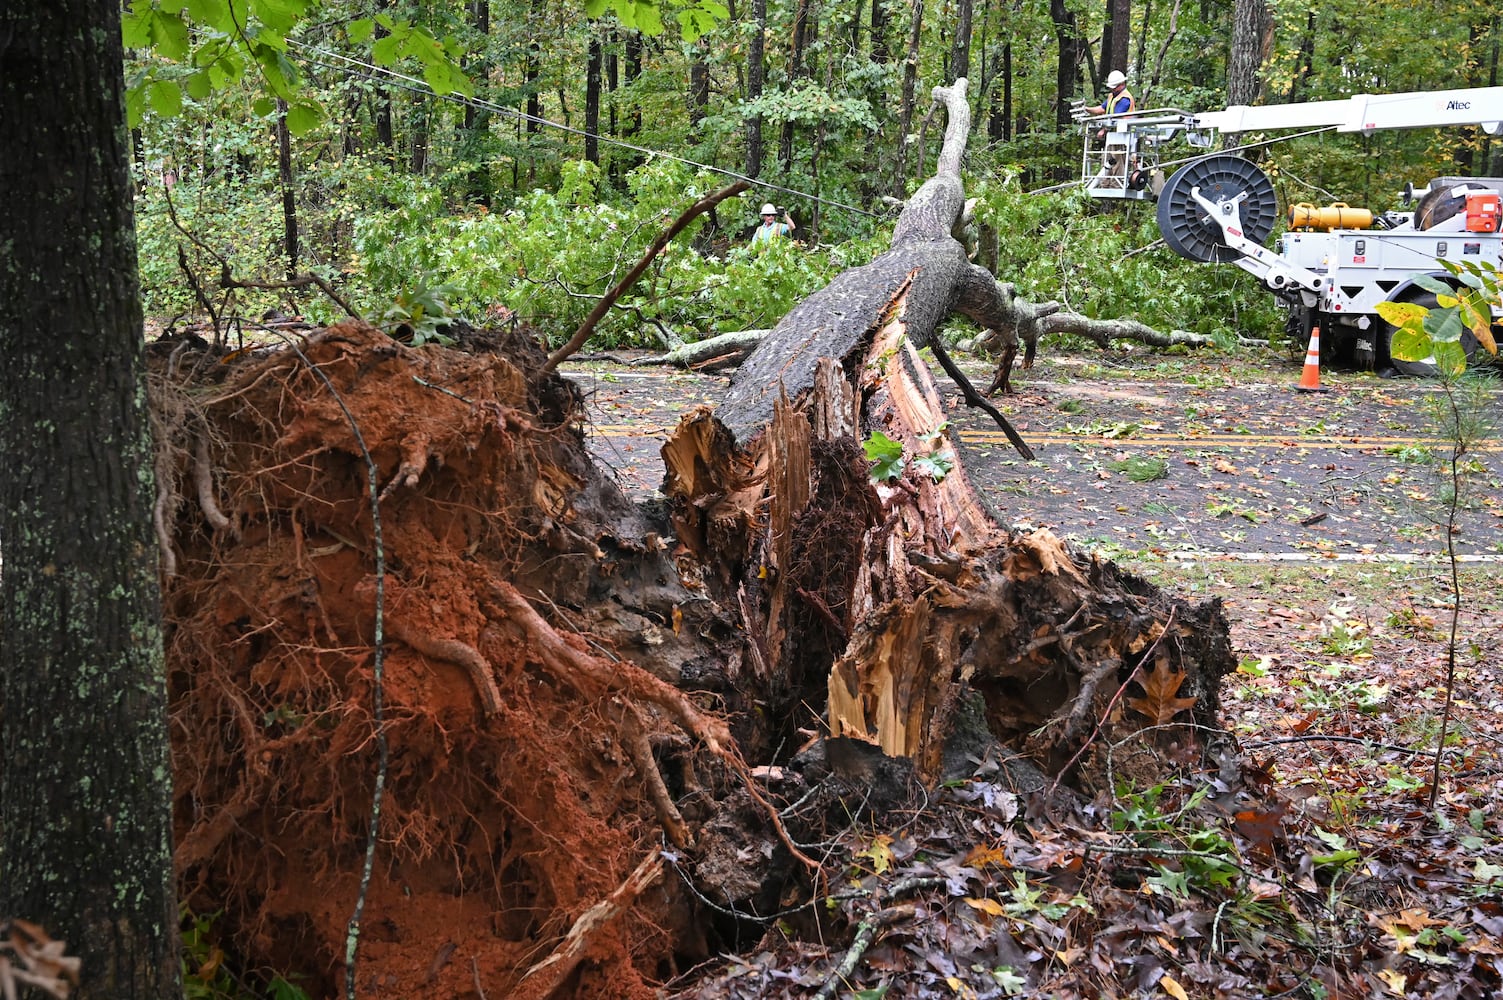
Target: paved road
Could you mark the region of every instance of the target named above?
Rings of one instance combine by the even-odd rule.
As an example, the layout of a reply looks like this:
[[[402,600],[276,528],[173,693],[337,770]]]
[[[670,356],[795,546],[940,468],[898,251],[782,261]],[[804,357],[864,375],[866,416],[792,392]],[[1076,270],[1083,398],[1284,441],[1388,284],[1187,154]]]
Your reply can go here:
[[[985,414],[964,407],[951,391],[951,419],[966,470],[1005,523],[1040,526],[1108,552],[1156,553],[1167,558],[1316,559],[1426,558],[1443,552],[1446,485],[1436,477],[1436,461],[1451,453],[1430,411],[1440,392],[1431,384],[1354,374],[1325,375],[1326,394],[1297,393],[1298,365],[1266,361],[1249,364],[1148,361],[1106,368],[1094,357],[1048,360],[1020,381],[1020,393],[1002,404],[1039,457],[1032,463],[1020,460]],[[580,367],[571,372],[591,398],[593,450],[634,490],[651,491],[662,478],[657,445],[688,406],[718,401],[728,379],[650,369]],[[1458,523],[1458,550],[1476,559],[1503,559],[1503,441],[1497,427],[1473,456],[1475,485]],[[1503,417],[1503,386],[1493,386],[1477,406],[1483,415]],[[984,384],[987,374],[977,367],[973,375]]]

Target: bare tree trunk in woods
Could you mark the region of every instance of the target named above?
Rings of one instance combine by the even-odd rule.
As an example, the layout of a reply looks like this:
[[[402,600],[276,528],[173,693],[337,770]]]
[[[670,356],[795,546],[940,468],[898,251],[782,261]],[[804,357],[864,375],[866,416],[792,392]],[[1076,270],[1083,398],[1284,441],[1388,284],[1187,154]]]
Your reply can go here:
[[[899,121],[898,150],[896,173],[892,181],[891,190],[892,197],[902,200],[907,194],[909,138],[912,131],[924,5],[924,0],[912,0],[909,40],[903,73]]]
[[[594,164],[599,165],[599,143],[602,63],[603,59],[601,41],[593,36],[589,41],[586,70],[585,111],[585,159]]]
[[[491,113],[475,102],[466,102],[464,109],[464,131],[466,135],[466,144],[480,162],[484,162],[491,117]],[[488,98],[489,59],[487,53],[488,47],[483,44],[477,47],[480,54],[467,65],[466,70],[476,89],[477,97]],[[472,27],[481,38],[487,38],[490,32],[490,0],[471,0],[469,7]],[[481,204],[490,205],[490,188],[487,168],[482,165],[471,172],[469,180],[470,196]]]
[[[1269,13],[1266,0],[1236,0],[1233,15],[1233,28],[1227,68],[1227,102],[1229,106],[1255,104],[1260,96],[1262,87],[1261,71],[1265,55],[1272,40],[1273,22]]]
[[[284,236],[284,249],[287,265],[287,277],[290,281],[297,276],[299,269],[299,237],[296,207],[295,181],[291,151],[290,134],[286,119],[287,103],[278,98],[275,130],[278,146],[278,166],[283,208]]]
[[[709,101],[710,83],[709,67],[705,57],[706,48],[701,42],[695,45],[696,56],[690,67],[690,85],[689,116],[694,138],[693,142],[698,145],[699,126],[706,116]]]
[[[890,17],[884,0],[871,0],[868,59],[873,65],[885,65],[891,60],[889,33],[890,29]],[[879,143],[887,131],[891,121],[889,104],[878,81],[874,80],[867,85],[868,97],[877,117],[878,128],[868,132],[865,140],[866,162],[873,164],[881,162]],[[873,200],[889,191],[879,171],[873,170],[862,174],[862,189],[868,199]]]
[[[762,96],[764,84],[765,39],[767,28],[767,0],[753,0],[752,9],[753,30],[748,50],[747,86],[746,97],[748,103],[756,103]],[[764,153],[763,146],[763,116],[758,113],[747,117],[745,121],[745,175],[755,179],[760,173]]]
[[[645,40],[641,32],[633,30],[628,33],[625,40],[625,69],[624,80],[626,87],[630,88],[640,77],[643,71],[643,64]],[[640,136],[643,120],[639,98],[634,94],[630,97],[631,109],[623,129],[625,137],[634,141]],[[626,169],[630,170],[642,162],[640,155],[633,153],[627,157]]]
[[[425,175],[428,159],[430,131],[430,104],[427,95],[417,95],[414,103],[412,137],[410,156],[410,173],[415,176]]]
[[[1096,738],[1112,743],[1158,721],[1118,714],[1098,737],[1097,725],[1125,688],[1163,683],[1185,700],[1163,708],[1207,725],[1216,723],[1219,679],[1235,667],[1218,601],[1192,607],[1139,589],[1110,566],[1072,552],[1047,532],[1012,535],[988,511],[959,462],[939,477],[919,473],[914,462],[895,481],[873,486],[859,442],[875,430],[901,441],[906,456],[958,455],[943,402],[918,351],[927,345],[947,371],[954,371],[936,331],[953,311],[994,329],[1017,324],[1018,299],[985,270],[970,263],[952,231],[963,216],[965,197],[959,171],[971,119],[963,80],[934,92],[950,116],[937,171],[906,203],[888,252],[841,275],[792,309],[743,364],[721,405],[686,414],[662,450],[676,537],[700,567],[712,600],[741,610],[749,652],[728,680],[732,706],[756,703],[758,723],[736,734],[750,753],[791,738],[798,727],[819,726],[845,744],[909,761],[924,781],[936,780],[943,747],[963,703],[980,693],[991,732],[1054,774],[1074,774]],[[823,704],[824,718],[812,718],[809,707]]]
[[[1169,17],[1168,29],[1161,42],[1152,70],[1151,75],[1144,88],[1144,100],[1148,100],[1146,95],[1152,93],[1157,87],[1162,78],[1164,62],[1177,33],[1179,16],[1183,5],[1183,0],[1174,0]]]
[[[973,16],[973,0],[956,0],[956,13],[953,29],[952,48],[949,56],[950,68],[947,79],[968,78],[970,74],[970,56]]]
[[[0,911],[7,926],[5,992],[41,997],[16,971],[32,973],[48,995],[90,1000],[182,997],[181,952],[172,868],[172,787],[158,558],[151,517],[156,496],[126,118],[119,4],[76,0],[0,4],[0,114],[8,145],[0,161],[0,191],[12,193],[0,222],[0,352],[7,368],[0,398],[0,543],[5,560],[0,585]],[[23,920],[39,926],[75,962],[72,992],[50,954],[27,947]]]
[[[1064,136],[1073,135],[1073,125],[1070,115],[1071,98],[1076,94],[1080,60],[1083,52],[1083,43],[1080,38],[1075,15],[1068,8],[1063,0],[1050,0],[1050,11],[1055,30],[1057,43],[1055,123],[1057,132]],[[1055,173],[1054,180],[1066,180],[1071,171],[1068,167],[1057,167]]]
[[[811,155],[810,170],[813,183],[814,200],[810,210],[808,231],[803,237],[811,241],[817,241],[821,217],[820,184],[820,164],[825,145],[827,130],[825,117],[821,117],[817,125],[814,143]],[[826,59],[823,86],[826,93],[830,93],[833,85],[834,59]]]
[[[524,88],[526,93],[524,130],[529,147],[533,137],[542,129],[538,120],[543,116],[540,93],[541,43],[535,32],[528,44],[524,68]],[[542,0],[531,0],[531,20],[534,25],[540,25],[543,20],[543,9]],[[528,179],[534,178],[536,173],[536,156],[528,155]]]
[[[805,59],[810,30],[811,6],[815,0],[796,0],[792,31],[791,52],[788,72],[790,89],[794,89],[806,75]],[[779,160],[784,173],[792,170],[794,151],[795,123],[791,119],[784,122],[781,131],[779,150]]]
[[[394,130],[392,99],[390,89],[378,81],[375,88],[375,122],[378,144],[383,151],[383,156],[389,165],[395,166],[398,158]],[[382,26],[378,17],[375,26],[373,36],[373,44],[388,36],[390,32]],[[390,0],[377,0],[377,13],[386,11],[390,5]],[[380,81],[385,79],[385,74],[377,74],[376,79]]]
[[[1110,68],[1121,69],[1124,73],[1129,70],[1129,53],[1131,37],[1131,0],[1111,0],[1110,16],[1112,27],[1112,44],[1108,47],[1104,47],[1104,54]]]
[[[613,43],[606,55],[605,65],[606,75],[606,87],[608,95],[609,119],[608,134],[613,138],[617,138],[619,134],[617,99],[619,87],[619,58],[615,48],[620,39],[619,32],[613,32]],[[610,158],[610,166],[609,175],[614,182],[619,182],[622,171],[623,157],[614,153]]]

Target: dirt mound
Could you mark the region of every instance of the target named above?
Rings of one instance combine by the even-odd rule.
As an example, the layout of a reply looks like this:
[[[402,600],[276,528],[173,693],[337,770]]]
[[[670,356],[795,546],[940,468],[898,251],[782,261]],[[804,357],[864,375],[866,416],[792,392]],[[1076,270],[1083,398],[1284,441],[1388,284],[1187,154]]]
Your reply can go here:
[[[221,358],[160,346],[153,387],[158,424],[159,534],[164,544],[166,629],[175,763],[177,858],[184,901],[197,912],[224,911],[216,927],[246,965],[294,973],[313,997],[342,992],[349,924],[358,902],[374,810],[377,838],[358,940],[357,986],[366,996],[652,996],[645,983],[673,974],[682,911],[677,881],[639,867],[662,839],[654,758],[686,753],[688,728],[710,745],[724,733],[672,689],[706,647],[678,641],[679,632],[713,638],[716,628],[636,509],[588,462],[578,424],[580,405],[569,382],[536,374],[543,357],[527,338],[503,332],[471,337],[471,353],[409,348],[366,326],[342,325],[275,349]],[[635,912],[523,979],[591,907],[611,899]],[[630,592],[637,607],[612,598]]]

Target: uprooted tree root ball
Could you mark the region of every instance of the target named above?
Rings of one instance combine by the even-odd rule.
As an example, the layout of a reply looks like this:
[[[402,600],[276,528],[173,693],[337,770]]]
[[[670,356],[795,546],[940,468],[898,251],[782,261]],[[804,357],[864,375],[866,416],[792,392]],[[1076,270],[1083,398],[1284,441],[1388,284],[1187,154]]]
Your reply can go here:
[[[662,545],[584,456],[576,395],[567,381],[533,376],[543,356],[522,337],[483,353],[411,350],[368,327],[347,324],[304,342],[210,366],[221,378],[184,382],[185,364],[156,375],[163,481],[180,485],[162,496],[166,614],[176,774],[177,863],[186,904],[204,912],[222,910],[238,951],[254,964],[301,972],[315,996],[337,993],[368,832],[378,765],[373,683],[379,647],[388,754],[376,868],[359,942],[358,986],[372,995],[467,996],[479,982],[491,996],[547,995],[561,978],[557,961],[520,983],[520,974],[546,959],[583,911],[609,897],[661,842],[657,762],[729,742],[722,726],[669,685],[711,649],[719,625],[680,580]],[[636,917],[593,932],[576,995],[650,996],[643,982],[667,977],[684,932],[676,883],[655,877],[627,902]]]

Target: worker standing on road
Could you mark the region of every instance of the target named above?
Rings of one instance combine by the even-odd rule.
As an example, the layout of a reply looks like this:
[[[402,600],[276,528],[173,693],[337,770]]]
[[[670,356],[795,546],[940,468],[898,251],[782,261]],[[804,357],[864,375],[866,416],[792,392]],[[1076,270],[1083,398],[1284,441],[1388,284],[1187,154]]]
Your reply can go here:
[[[777,208],[771,203],[767,203],[762,206],[760,211],[761,221],[752,238],[752,244],[769,243],[776,237],[790,237],[797,227],[786,209],[783,214],[784,222],[776,222]]]

